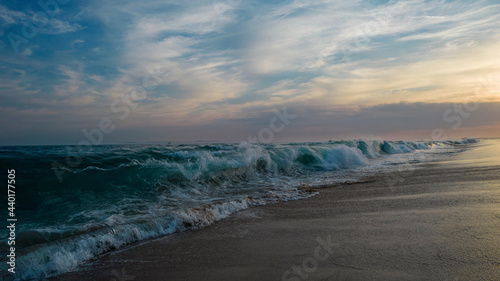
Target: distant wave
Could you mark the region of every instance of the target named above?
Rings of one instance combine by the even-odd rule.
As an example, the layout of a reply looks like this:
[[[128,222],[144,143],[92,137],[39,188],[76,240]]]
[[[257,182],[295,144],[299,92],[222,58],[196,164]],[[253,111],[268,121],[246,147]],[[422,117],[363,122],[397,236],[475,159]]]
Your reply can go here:
[[[18,215],[24,218],[18,233],[19,248],[18,267],[22,271],[16,275],[18,279],[37,279],[56,275],[71,270],[82,263],[108,251],[122,247],[131,243],[208,225],[240,210],[259,205],[308,197],[316,194],[303,191],[299,186],[324,184],[357,179],[347,172],[359,169],[384,169],[395,164],[414,163],[416,155],[439,155],[457,146],[476,143],[477,139],[464,139],[460,141],[403,141],[363,140],[278,144],[259,144],[161,145],[133,145],[97,146],[91,151],[76,152],[76,147],[0,147],[0,161],[14,167],[23,180],[19,183],[17,200],[22,206]],[[62,183],[58,181],[51,164],[56,161],[67,165],[67,159],[80,159],[78,165],[69,166],[64,170]],[[3,242],[8,237],[2,232]],[[409,155],[405,159],[398,155]]]

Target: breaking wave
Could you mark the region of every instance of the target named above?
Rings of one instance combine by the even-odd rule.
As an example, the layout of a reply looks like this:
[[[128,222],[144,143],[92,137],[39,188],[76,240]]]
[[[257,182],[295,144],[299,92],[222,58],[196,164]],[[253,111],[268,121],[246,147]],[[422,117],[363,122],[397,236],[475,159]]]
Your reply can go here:
[[[97,146],[85,151],[76,146],[0,147],[0,165],[15,168],[19,178],[16,197],[18,204],[17,215],[24,219],[17,232],[18,253],[16,278],[22,280],[45,278],[69,271],[81,264],[106,252],[136,242],[208,225],[238,211],[254,206],[309,197],[316,193],[304,191],[301,186],[327,184],[357,179],[347,172],[361,169],[382,171],[395,164],[410,163],[421,156],[432,157],[451,151],[457,146],[476,143],[476,139],[465,139],[461,141],[404,141],[362,140],[309,143],[266,144],[150,145],[129,145]],[[7,233],[2,231],[2,247],[6,247]]]

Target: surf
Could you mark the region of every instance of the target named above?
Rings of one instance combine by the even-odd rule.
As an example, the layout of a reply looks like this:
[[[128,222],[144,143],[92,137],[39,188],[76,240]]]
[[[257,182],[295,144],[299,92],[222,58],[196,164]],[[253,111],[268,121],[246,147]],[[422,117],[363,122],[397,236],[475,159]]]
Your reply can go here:
[[[360,180],[366,175],[389,170],[395,165],[430,161],[458,151],[457,147],[475,143],[476,139],[465,139],[461,141],[415,141],[357,140],[271,144],[231,143],[164,145],[119,145],[97,146],[83,152],[69,146],[0,147],[0,161],[15,167],[20,179],[18,187],[19,216],[25,218],[18,231],[19,251],[18,266],[24,270],[17,274],[18,279],[34,279],[50,277],[66,272],[104,253],[138,242],[209,225],[238,211],[255,206],[305,198],[316,195],[314,191],[303,188]],[[62,181],[58,180],[51,167],[52,161],[62,161],[68,157],[79,157],[81,162],[63,175]],[[2,233],[2,243],[7,236]]]

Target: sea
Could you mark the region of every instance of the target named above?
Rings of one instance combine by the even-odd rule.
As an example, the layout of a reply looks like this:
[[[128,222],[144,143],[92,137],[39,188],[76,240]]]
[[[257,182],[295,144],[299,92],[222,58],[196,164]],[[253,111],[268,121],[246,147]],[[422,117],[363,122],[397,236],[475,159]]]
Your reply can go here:
[[[388,177],[388,185],[401,173],[424,163],[445,159],[453,155],[472,150],[480,141],[474,138],[451,141],[414,141],[358,140],[270,144],[238,143],[135,144],[88,146],[0,146],[0,167],[6,191],[9,173],[15,172],[15,204],[8,205],[7,191],[0,199],[5,226],[9,218],[15,218],[15,260],[16,274],[7,274],[10,230],[3,226],[0,232],[0,278],[7,280],[38,280],[74,270],[106,253],[140,242],[209,225],[238,211],[257,206],[307,198],[319,194],[314,187],[361,181],[378,174],[397,175]]]

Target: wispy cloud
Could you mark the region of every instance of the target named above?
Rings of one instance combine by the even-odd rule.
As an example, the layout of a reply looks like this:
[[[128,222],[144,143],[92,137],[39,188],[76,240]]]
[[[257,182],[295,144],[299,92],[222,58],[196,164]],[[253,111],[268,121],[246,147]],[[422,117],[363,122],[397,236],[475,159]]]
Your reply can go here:
[[[44,34],[60,34],[78,31],[84,28],[79,24],[61,20],[55,17],[50,16],[41,11],[35,12],[31,10],[25,11],[20,11],[12,10],[7,7],[3,5],[0,5],[0,12],[1,26],[5,27],[13,25],[22,26],[31,26],[37,30],[35,31]]]
[[[255,118],[271,112],[273,107],[303,108],[305,115],[317,110],[364,111],[382,104],[460,102],[472,95],[482,77],[500,72],[499,61],[496,54],[500,44],[496,30],[498,26],[500,6],[493,1],[443,1],[439,0],[379,1],[343,1],[337,0],[276,2],[262,1],[167,1],[153,0],[142,2],[128,1],[91,1],[84,4],[67,5],[40,27],[38,36],[22,47],[21,53],[10,55],[9,42],[3,35],[1,60],[3,64],[0,91],[5,103],[3,107],[20,112],[57,112],[62,115],[74,113],[73,123],[87,124],[100,116],[110,116],[110,103],[141,84],[150,67],[155,67],[165,74],[158,87],[148,90],[146,98],[136,101],[138,105],[129,119],[120,125],[126,129],[148,123],[160,128],[208,126]],[[23,19],[40,24],[32,9],[13,3],[0,5],[0,33],[19,32]],[[496,90],[480,96],[481,102],[494,102],[499,100]]]
[[[26,17],[26,15],[24,12],[14,11],[3,5],[0,5],[0,18],[2,21],[2,25],[7,25],[19,23],[22,19]]]

